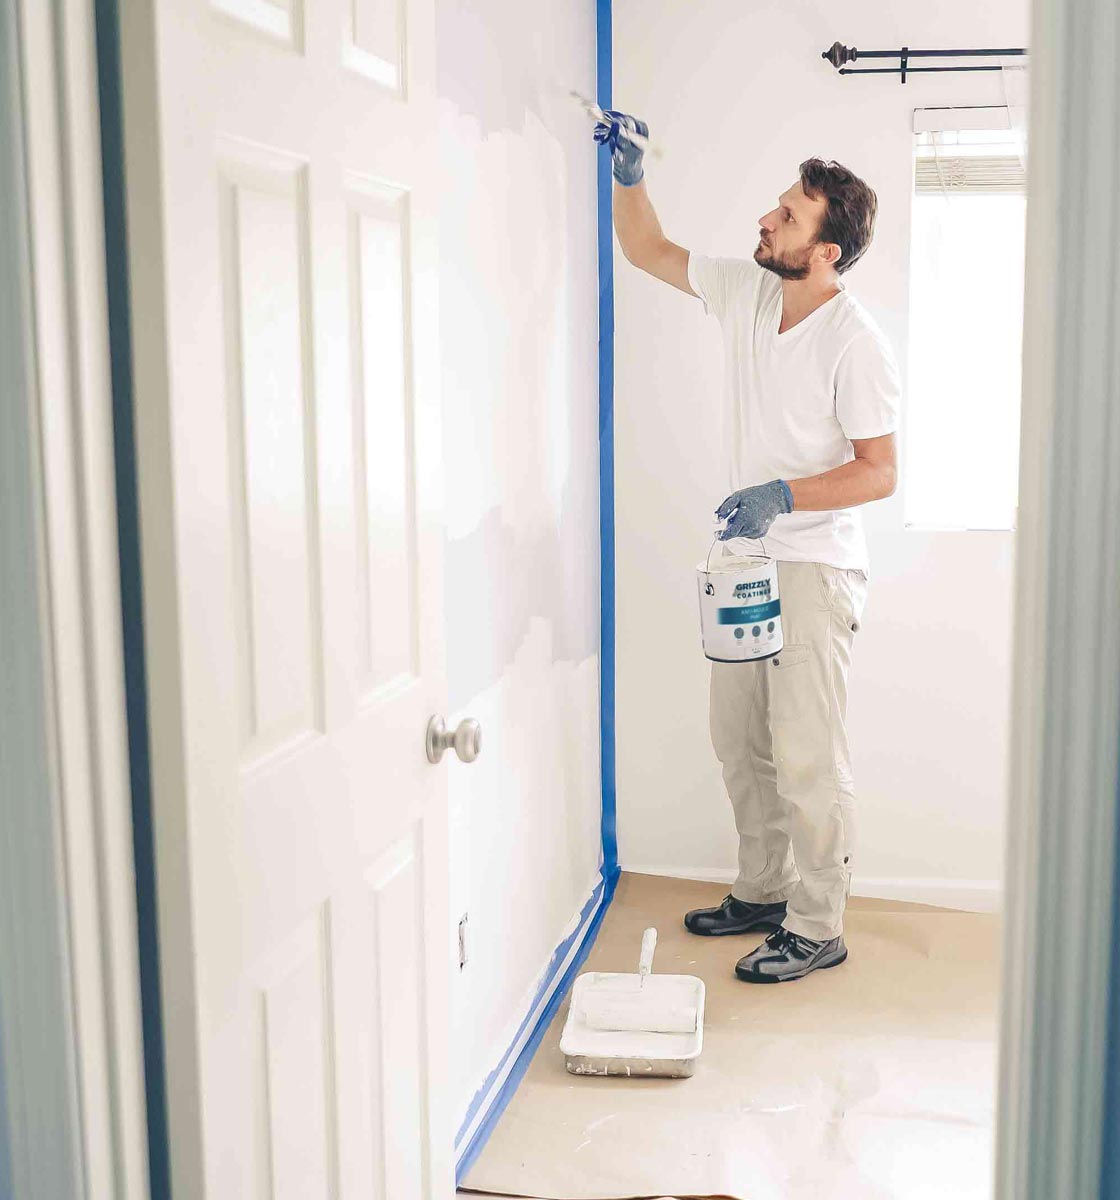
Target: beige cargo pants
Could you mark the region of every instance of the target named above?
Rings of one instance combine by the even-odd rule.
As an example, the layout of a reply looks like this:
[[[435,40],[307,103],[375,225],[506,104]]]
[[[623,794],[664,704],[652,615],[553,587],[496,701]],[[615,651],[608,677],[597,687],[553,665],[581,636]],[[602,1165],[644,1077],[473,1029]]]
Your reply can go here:
[[[848,677],[853,644],[867,595],[867,576],[863,571],[839,569],[815,563],[781,562],[778,569],[784,649],[776,658],[756,663],[712,663],[710,698],[710,730],[739,833],[738,876],[731,893],[743,902],[788,902],[784,927],[813,940],[826,940],[841,934],[851,868],[853,783],[845,721]]]

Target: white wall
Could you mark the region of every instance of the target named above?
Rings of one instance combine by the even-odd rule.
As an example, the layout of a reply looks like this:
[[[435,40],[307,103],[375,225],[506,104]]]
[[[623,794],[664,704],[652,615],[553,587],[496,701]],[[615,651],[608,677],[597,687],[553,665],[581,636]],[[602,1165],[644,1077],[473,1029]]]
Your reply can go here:
[[[837,159],[867,179],[879,194],[880,214],[874,245],[845,281],[876,316],[906,364],[912,109],[925,105],[1002,103],[999,73],[898,77],[839,77],[819,54],[835,40],[864,48],[1026,45],[1027,0],[943,0],[925,6],[858,0],[839,6],[825,0],[713,0],[685,7],[671,0],[614,0],[615,106],[645,116],[665,155],[646,170],[650,191],[668,236],[700,252],[748,256],[756,240],[757,222],[811,154]],[[733,822],[707,732],[707,665],[700,651],[693,567],[706,550],[709,515],[722,498],[717,481],[720,348],[716,323],[704,317],[699,302],[638,274],[616,255],[616,397],[618,600],[618,772],[620,851],[623,867],[732,877],[735,848]],[[1001,876],[1010,674],[1012,534],[923,532],[902,528],[903,481],[895,497],[866,509],[873,573],[869,606],[856,649],[849,714],[857,783],[856,887],[918,898],[978,903]]]
[[[591,889],[599,861],[597,289],[594,156],[586,120],[566,97],[571,88],[594,94],[595,4],[553,0],[529,6],[510,0],[437,0],[444,193],[441,217],[441,308],[447,515],[446,605],[451,718],[473,715],[483,726],[483,752],[474,766],[450,762],[454,911],[469,914],[471,961],[457,979],[453,998],[456,1106],[460,1113],[508,1043],[549,957]]]

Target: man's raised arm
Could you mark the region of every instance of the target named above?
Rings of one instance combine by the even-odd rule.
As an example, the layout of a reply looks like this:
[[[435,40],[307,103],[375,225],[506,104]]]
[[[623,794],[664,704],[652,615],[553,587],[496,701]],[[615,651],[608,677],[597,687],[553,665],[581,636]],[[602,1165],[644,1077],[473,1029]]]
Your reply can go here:
[[[645,186],[642,159],[648,140],[648,127],[637,118],[609,109],[604,115],[610,119],[595,125],[596,142],[608,145],[612,154],[614,226],[623,254],[635,266],[691,295],[695,294],[688,281],[688,251],[665,237]]]

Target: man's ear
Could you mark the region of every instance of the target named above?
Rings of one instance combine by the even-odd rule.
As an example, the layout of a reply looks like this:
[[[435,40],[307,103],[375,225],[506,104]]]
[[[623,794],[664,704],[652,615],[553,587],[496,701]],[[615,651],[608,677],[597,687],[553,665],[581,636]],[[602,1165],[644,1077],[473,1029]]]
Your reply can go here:
[[[817,244],[821,260],[827,264],[835,267],[842,257],[842,250],[838,243],[826,243],[822,242]]]

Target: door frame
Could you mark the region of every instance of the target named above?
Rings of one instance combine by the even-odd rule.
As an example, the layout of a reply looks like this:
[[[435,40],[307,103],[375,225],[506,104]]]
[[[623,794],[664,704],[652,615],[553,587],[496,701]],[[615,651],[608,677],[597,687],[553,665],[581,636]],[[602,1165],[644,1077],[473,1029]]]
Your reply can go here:
[[[167,1135],[158,1112],[146,1114],[133,863],[149,879],[151,843],[133,843],[118,553],[99,139],[96,32],[110,52],[120,44],[113,1],[97,0],[99,31],[84,0],[3,0],[0,50],[11,86],[0,99],[0,155],[16,201],[0,228],[0,291],[8,318],[0,329],[4,443],[13,451],[0,538],[0,568],[34,578],[0,628],[0,660],[11,664],[22,704],[7,706],[0,734],[6,778],[19,780],[0,844],[0,909],[11,916],[0,933],[0,1079],[0,1182],[37,1181],[19,1194],[149,1196],[148,1156],[167,1162]],[[1108,57],[1120,31],[1110,0],[1033,0],[1032,114],[1012,750],[996,1194],[1002,1200],[1074,1195],[1120,1196],[1120,1167],[1101,1132],[1120,1117],[1120,866],[1117,786],[1120,737],[1120,609],[1120,541],[1108,542],[1105,514],[1120,510],[1116,473],[1120,433],[1110,418],[1110,318],[1120,310],[1120,265],[1084,287],[1080,268],[1120,224],[1113,183],[1120,168],[1120,86]],[[106,179],[121,171],[120,160],[106,163]]]
[[[1120,373],[1115,326],[1120,312],[1120,209],[1116,187],[1120,162],[1120,84],[1111,58],[1120,39],[1120,18],[1111,0],[1034,0],[1023,385],[1012,733],[996,1195],[1017,1200],[1120,1195],[1120,1162],[1102,1134],[1120,1120],[1120,951],[1120,873],[1117,789],[1120,725],[1120,544],[1115,514],[1120,510],[1120,421],[1116,412]]]
[[[0,45],[7,88],[0,102],[0,154],[12,202],[0,227],[0,279],[7,319],[0,329],[0,352],[4,519],[0,523],[0,573],[28,586],[8,589],[0,638],[6,702],[0,726],[0,761],[5,765],[4,833],[0,845],[0,1082],[7,1090],[0,1141],[6,1183],[18,1197],[111,1196],[137,1200],[150,1196],[133,865],[134,861],[118,556],[94,8],[83,0],[6,0],[0,10]]]

